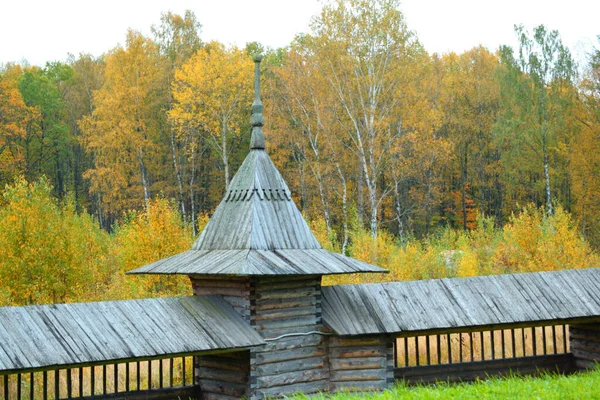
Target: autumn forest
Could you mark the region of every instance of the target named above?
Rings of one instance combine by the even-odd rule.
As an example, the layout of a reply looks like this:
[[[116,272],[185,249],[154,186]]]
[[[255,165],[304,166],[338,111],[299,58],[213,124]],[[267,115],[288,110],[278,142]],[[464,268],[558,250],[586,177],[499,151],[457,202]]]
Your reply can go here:
[[[396,0],[339,0],[325,5],[306,33],[297,36],[286,48],[271,49],[254,42],[241,49],[202,40],[202,21],[191,12],[159,15],[149,37],[130,29],[123,46],[113,47],[97,58],[84,53],[42,66],[0,64],[0,188],[0,304],[29,304],[186,293],[187,281],[170,277],[128,278],[123,272],[189,248],[218,203],[248,150],[253,83],[253,54],[262,53],[262,91],[268,152],[290,186],[296,203],[323,246],[383,266],[392,272],[386,277],[349,277],[346,283],[377,279],[395,280],[600,266],[600,43],[585,65],[577,65],[557,31],[545,26],[514,28],[519,48],[474,48],[461,54],[430,54],[407,24]]]

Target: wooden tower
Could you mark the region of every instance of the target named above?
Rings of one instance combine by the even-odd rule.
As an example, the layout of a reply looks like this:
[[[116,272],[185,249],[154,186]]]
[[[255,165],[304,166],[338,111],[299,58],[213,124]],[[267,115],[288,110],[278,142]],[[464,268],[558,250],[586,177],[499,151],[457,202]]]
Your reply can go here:
[[[321,279],[322,275],[364,272],[387,272],[383,269],[322,249],[293,201],[289,188],[265,151],[263,106],[260,97],[260,57],[255,57],[255,99],[252,105],[250,152],[233,178],[225,195],[209,222],[191,250],[131,271],[135,274],[185,274],[190,276],[195,296],[222,296],[265,340],[266,344],[254,350],[218,356],[198,356],[196,378],[205,398],[251,397],[260,398],[289,394],[296,392],[311,393],[328,390],[329,374],[327,351],[321,316]]]

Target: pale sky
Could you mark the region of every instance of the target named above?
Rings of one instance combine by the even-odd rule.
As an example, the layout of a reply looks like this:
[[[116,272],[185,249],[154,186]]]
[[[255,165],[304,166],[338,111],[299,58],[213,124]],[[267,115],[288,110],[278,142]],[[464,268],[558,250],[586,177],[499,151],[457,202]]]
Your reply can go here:
[[[288,45],[297,33],[308,32],[311,17],[319,13],[322,3],[318,0],[172,0],[168,1],[108,0],[99,1],[77,0],[0,0],[0,64],[27,60],[30,64],[43,66],[46,61],[66,60],[68,54],[90,53],[97,56],[124,42],[127,29],[131,28],[150,35],[150,25],[159,23],[161,12],[171,11],[183,15],[186,9],[192,10],[202,25],[201,37],[203,41],[214,40],[243,47],[247,42],[257,41],[268,47],[276,48]],[[480,44],[493,51],[502,44],[517,45],[512,25],[522,23],[529,29],[543,23],[549,28],[559,30],[564,43],[570,48],[577,60],[586,60],[585,53],[600,45],[596,38],[600,33],[600,0],[448,0],[404,0],[401,7],[410,29],[415,32],[429,53],[462,52]]]

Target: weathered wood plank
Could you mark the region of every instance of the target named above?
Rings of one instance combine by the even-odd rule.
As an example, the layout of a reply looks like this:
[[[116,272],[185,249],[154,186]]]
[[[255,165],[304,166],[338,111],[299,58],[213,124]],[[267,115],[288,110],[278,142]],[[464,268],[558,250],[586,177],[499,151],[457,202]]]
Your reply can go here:
[[[306,383],[314,381],[319,381],[327,379],[329,375],[329,372],[321,368],[316,369],[309,369],[282,373],[275,375],[262,375],[257,377],[256,386],[258,389],[279,387],[301,383]]]
[[[287,329],[291,328],[307,326],[311,326],[315,327],[317,324],[317,317],[313,314],[311,315],[297,316],[293,317],[289,317],[284,319],[262,320],[257,320],[255,323],[255,328],[258,330],[264,330]]]
[[[238,383],[226,382],[217,380],[201,379],[199,383],[200,389],[205,396],[207,393],[220,394],[237,397],[239,398],[244,396],[248,394],[249,388],[249,383]]]
[[[230,383],[237,383],[244,384],[247,380],[246,371],[238,371],[223,369],[209,368],[203,367],[199,367],[197,370],[199,379],[201,380],[205,379]]]
[[[333,358],[348,358],[371,357],[381,357],[385,358],[387,353],[385,346],[362,346],[360,347],[331,347],[330,350],[329,356]]]
[[[381,335],[377,335],[373,336],[346,337],[330,336],[329,341],[330,347],[338,347],[361,346],[385,345],[387,341],[386,337]]]
[[[256,348],[254,352],[258,353],[263,352],[270,352],[276,350],[291,350],[297,348],[319,346],[325,345],[326,337],[322,335],[316,334],[310,334],[312,335],[307,335],[292,337],[288,337],[280,340],[267,342],[265,345]]]
[[[260,376],[273,375],[290,372],[296,372],[305,370],[322,369],[326,366],[326,362],[324,356],[317,356],[315,357],[305,358],[283,362],[278,362],[266,364],[258,364],[253,367],[253,371]]]
[[[330,357],[329,360],[330,368],[333,370],[348,370],[371,369],[385,369],[387,366],[387,358],[379,356],[381,357],[370,357],[348,358],[336,358]]]
[[[317,346],[313,347],[306,347],[262,353],[256,353],[255,358],[255,364],[263,364],[287,361],[310,358],[320,356],[324,356],[326,353],[325,347],[321,346]]]
[[[306,395],[325,391],[327,384],[326,380],[322,380],[320,381],[316,381],[304,382],[288,385],[269,388],[257,389],[257,393],[260,398],[270,397],[277,398],[288,396],[298,393],[301,393]]]
[[[355,382],[372,381],[379,381],[387,379],[387,371],[383,369],[359,369],[355,370],[334,370],[330,372],[330,378],[331,382],[351,381]]]

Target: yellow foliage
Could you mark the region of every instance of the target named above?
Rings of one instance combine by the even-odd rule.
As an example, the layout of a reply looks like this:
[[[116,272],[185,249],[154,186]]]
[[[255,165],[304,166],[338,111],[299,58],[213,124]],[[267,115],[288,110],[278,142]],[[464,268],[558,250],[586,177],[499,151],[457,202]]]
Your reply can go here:
[[[542,209],[538,209],[532,206],[528,206],[517,216],[512,216],[509,224],[505,226],[502,240],[493,257],[494,264],[504,272],[517,272],[546,271],[573,268],[582,268],[598,266],[598,255],[593,252],[587,242],[581,238],[572,221],[569,214],[561,207],[557,206],[554,215],[549,215]]]
[[[111,284],[112,271],[106,259],[109,242],[108,236],[87,213],[78,214],[75,210],[73,201],[58,202],[51,195],[52,188],[44,178],[37,182],[30,184],[20,177],[14,185],[6,187],[3,197],[5,204],[0,209],[0,281],[4,287],[0,299],[0,304],[22,305],[29,304],[73,302],[83,299],[92,300],[102,297],[107,286]]]
[[[324,217],[317,217],[308,221],[309,227],[316,238],[323,248],[330,251],[339,252],[341,247],[337,243],[335,231],[327,232],[327,226]]]
[[[190,294],[190,285],[187,277],[151,275],[142,277],[138,276],[125,276],[124,273],[155,261],[189,250],[193,239],[190,228],[182,223],[176,208],[165,199],[150,200],[148,210],[141,212],[133,212],[129,214],[124,223],[116,228],[113,247],[113,256],[119,265],[123,281],[115,289],[115,297],[119,298]]]

